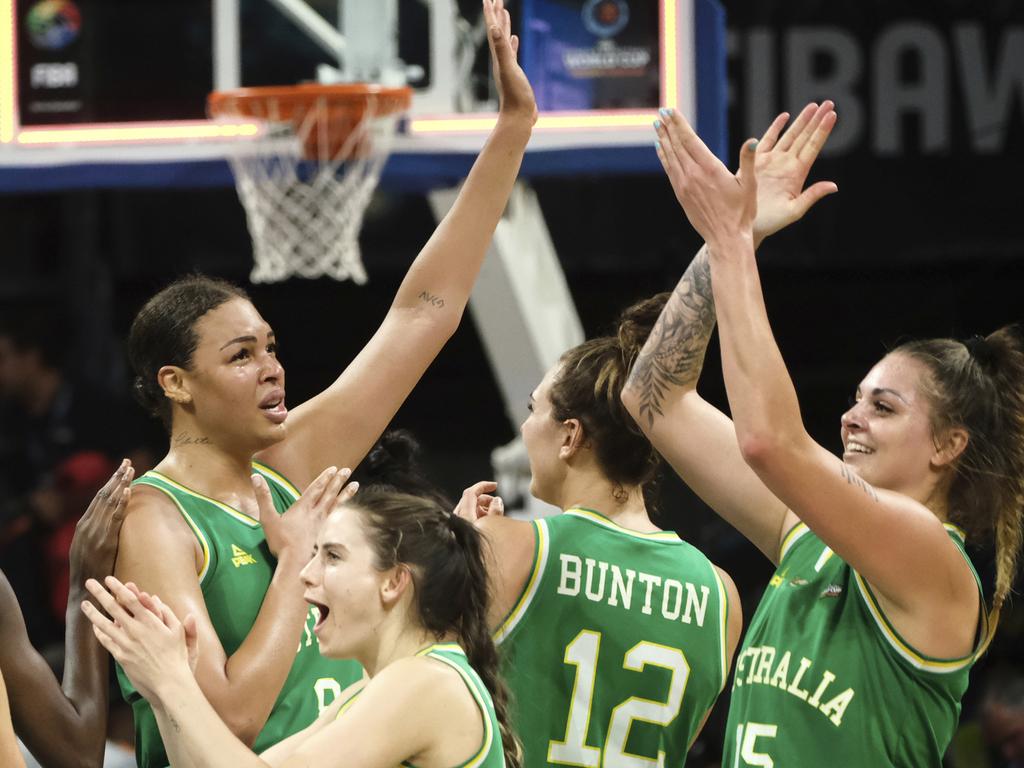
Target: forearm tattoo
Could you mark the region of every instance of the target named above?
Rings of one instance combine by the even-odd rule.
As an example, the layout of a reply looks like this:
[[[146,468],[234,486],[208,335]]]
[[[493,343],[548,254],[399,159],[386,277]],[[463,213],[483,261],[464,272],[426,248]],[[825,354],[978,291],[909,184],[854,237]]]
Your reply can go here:
[[[878,501],[877,493],[873,487],[858,476],[852,473],[844,462],[841,466],[841,473],[844,479],[850,484],[861,489],[875,501]]]
[[[435,295],[425,290],[420,292],[418,298],[425,303],[429,304],[434,307],[439,309],[445,307],[445,301],[441,296]]]
[[[632,370],[627,385],[639,391],[641,420],[646,419],[649,426],[653,426],[655,417],[664,415],[662,408],[665,396],[673,386],[692,386],[699,378],[708,343],[716,321],[708,248],[704,246],[694,258],[664,308]]]

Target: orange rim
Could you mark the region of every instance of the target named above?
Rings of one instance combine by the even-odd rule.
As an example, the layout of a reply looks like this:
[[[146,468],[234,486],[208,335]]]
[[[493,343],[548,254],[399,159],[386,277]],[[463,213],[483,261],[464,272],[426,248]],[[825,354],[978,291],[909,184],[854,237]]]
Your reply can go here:
[[[207,100],[207,111],[211,118],[224,117],[248,118],[267,120],[271,115],[282,122],[301,120],[311,107],[327,108],[333,119],[345,117],[356,122],[368,112],[381,117],[409,110],[413,92],[409,86],[391,87],[361,83],[347,84],[302,84],[290,86],[274,86],[243,88],[210,93]]]

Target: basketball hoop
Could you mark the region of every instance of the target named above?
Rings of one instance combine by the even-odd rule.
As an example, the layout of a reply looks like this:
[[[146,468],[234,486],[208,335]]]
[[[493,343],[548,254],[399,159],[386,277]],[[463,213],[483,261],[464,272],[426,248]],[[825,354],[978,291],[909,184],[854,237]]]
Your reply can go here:
[[[255,265],[251,275],[252,283],[278,282],[294,275],[310,278],[326,275],[338,280],[351,279],[360,285],[368,279],[359,254],[358,237],[363,217],[388,156],[399,117],[411,104],[412,89],[405,87],[385,87],[368,84],[304,84],[293,86],[246,88],[212,93],[208,99],[208,112],[213,119],[256,121],[263,129],[254,140],[234,142],[229,159],[253,241]]]

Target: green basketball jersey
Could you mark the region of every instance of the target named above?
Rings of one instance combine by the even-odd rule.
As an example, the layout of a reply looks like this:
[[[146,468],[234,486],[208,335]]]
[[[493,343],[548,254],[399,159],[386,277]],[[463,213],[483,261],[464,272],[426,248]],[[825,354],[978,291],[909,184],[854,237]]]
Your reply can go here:
[[[439,643],[417,652],[416,656],[428,656],[444,663],[459,673],[482,713],[484,724],[484,733],[480,748],[474,756],[453,768],[503,768],[505,764],[503,745],[491,695],[475,670],[471,667],[464,651],[459,645],[452,643]],[[341,717],[366,687],[358,689],[338,710],[337,718]],[[402,765],[408,768],[416,768],[411,763],[403,761]]]
[[[596,766],[682,766],[697,730],[725,683],[727,596],[716,570],[703,554],[671,532],[641,533],[623,528],[596,512],[578,508],[535,523],[534,569],[520,598],[497,633],[504,660],[504,670],[513,698],[514,725],[523,743],[526,768],[548,765]]]
[[[722,768],[774,765],[779,768],[828,765],[832,768],[938,768],[955,729],[974,656],[946,660],[927,657],[905,642],[887,620],[867,582],[802,523],[790,530],[782,544],[780,563],[751,622],[736,662]],[[963,547],[963,533],[950,524],[945,528],[970,565]]]
[[[258,521],[222,503],[199,494],[156,472],[148,472],[134,482],[160,489],[172,500],[200,543],[205,559],[199,579],[209,616],[227,656],[234,654],[251,630],[270,584],[276,564]],[[311,607],[296,652],[295,661],[268,719],[252,749],[260,752],[312,723],[321,711],[346,687],[362,677],[362,668],[354,661],[330,660],[320,656],[318,642],[312,631],[317,619]],[[117,672],[123,696],[133,707],[136,738],[136,755],[140,768],[160,768],[169,764],[150,704],[136,692],[118,665]],[[253,462],[253,470],[266,478],[277,512],[283,512],[298,498],[299,492],[282,477],[266,467]],[[158,556],[159,546],[154,543],[154,556]]]

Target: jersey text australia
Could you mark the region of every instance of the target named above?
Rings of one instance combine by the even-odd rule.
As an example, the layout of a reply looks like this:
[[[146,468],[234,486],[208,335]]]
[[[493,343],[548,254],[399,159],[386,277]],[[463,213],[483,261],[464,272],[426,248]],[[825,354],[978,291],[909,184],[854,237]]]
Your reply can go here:
[[[751,622],[737,659],[725,743],[724,768],[773,765],[794,768],[828,765],[834,768],[938,768],[955,730],[973,656],[948,660],[929,658],[905,642],[887,620],[868,583],[801,522],[785,538],[778,567]],[[947,524],[950,537],[963,554],[963,533]]]

